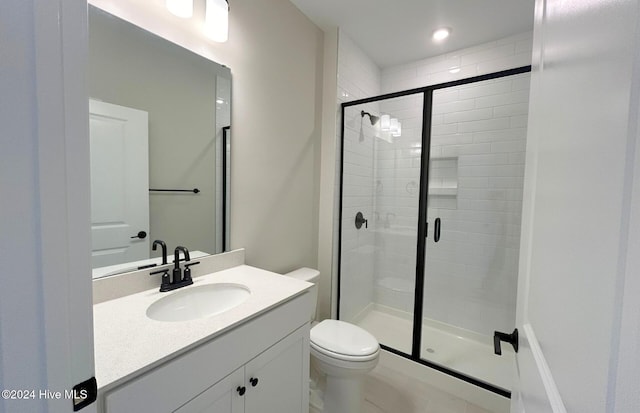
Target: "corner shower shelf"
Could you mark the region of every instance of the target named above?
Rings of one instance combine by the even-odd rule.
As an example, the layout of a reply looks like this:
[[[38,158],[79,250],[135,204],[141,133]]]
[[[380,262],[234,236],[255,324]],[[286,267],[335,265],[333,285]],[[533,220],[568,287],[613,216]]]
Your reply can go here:
[[[453,156],[449,157],[435,156],[430,158],[430,173],[428,195],[436,197],[443,197],[441,206],[448,205],[451,207],[456,207],[450,202],[455,202],[458,192],[458,156]]]

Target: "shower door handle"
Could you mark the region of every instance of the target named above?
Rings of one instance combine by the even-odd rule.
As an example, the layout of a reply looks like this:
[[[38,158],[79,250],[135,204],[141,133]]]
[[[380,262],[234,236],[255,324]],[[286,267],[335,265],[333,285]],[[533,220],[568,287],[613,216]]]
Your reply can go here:
[[[518,337],[518,330],[517,328],[510,334],[497,331],[494,332],[494,353],[497,355],[502,355],[501,346],[501,341],[504,341],[512,345],[517,354],[519,348]]]
[[[441,220],[440,218],[436,218],[434,228],[434,242],[438,242],[440,240],[441,230]]]

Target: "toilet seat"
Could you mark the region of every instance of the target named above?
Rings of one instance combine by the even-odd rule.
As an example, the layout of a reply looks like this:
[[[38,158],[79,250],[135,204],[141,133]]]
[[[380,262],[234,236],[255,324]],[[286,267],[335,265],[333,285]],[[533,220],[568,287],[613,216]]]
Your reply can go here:
[[[310,343],[311,349],[333,359],[352,362],[364,362],[377,359],[379,352],[379,345],[376,339],[369,333],[365,330],[355,325],[338,320],[325,320],[311,328],[310,339]]]
[[[353,356],[332,352],[322,347],[318,346],[313,343],[310,343],[310,348],[311,354],[317,357],[322,359],[328,363],[330,362],[343,364],[347,363],[354,364],[363,363],[374,360],[377,362],[379,355],[379,350],[369,355],[365,356]]]

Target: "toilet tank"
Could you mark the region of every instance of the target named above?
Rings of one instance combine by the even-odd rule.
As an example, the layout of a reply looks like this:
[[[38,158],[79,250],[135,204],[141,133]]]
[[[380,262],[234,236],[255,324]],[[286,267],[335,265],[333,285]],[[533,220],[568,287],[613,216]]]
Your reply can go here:
[[[318,270],[313,269],[304,267],[298,269],[291,272],[285,274],[286,276],[290,276],[300,280],[309,282],[315,285],[308,291],[312,296],[311,305],[309,310],[310,312],[309,316],[311,321],[315,319],[317,303],[318,292],[318,288],[317,283],[318,283],[320,274]]]

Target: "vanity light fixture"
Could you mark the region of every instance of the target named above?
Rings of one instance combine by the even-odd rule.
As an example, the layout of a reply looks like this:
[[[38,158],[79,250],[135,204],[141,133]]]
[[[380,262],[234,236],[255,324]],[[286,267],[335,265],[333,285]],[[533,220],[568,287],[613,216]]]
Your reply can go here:
[[[402,136],[401,135],[401,123],[398,119],[394,118],[390,118],[390,130],[391,136],[396,137]]]
[[[434,31],[432,37],[435,42],[440,42],[446,39],[450,35],[452,30],[450,28],[444,27],[445,28],[441,28]]]
[[[204,27],[205,34],[214,41],[222,43],[228,41],[228,23],[229,7],[228,0],[206,0],[205,22]]]
[[[193,14],[193,0],[166,0],[165,4],[168,11],[177,16],[183,18],[191,18]]]
[[[390,131],[393,133],[397,130],[399,123],[398,119],[394,118],[391,118],[390,121]]]
[[[401,135],[402,129],[401,122],[398,121],[397,126],[398,127],[394,130],[391,130],[391,135],[394,137],[400,137]]]
[[[380,120],[380,129],[383,131],[389,131],[390,129],[390,122],[391,120],[390,115],[386,114],[382,114]]]

